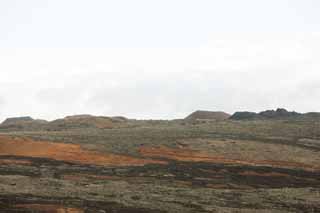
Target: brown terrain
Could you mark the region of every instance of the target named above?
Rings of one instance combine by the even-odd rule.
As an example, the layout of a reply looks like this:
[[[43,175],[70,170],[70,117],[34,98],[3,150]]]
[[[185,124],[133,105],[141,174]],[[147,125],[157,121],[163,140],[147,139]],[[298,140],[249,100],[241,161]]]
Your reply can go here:
[[[200,117],[207,122],[162,121],[132,120],[121,117],[110,117],[83,115],[66,117],[52,122],[36,121],[28,117],[8,119],[0,127],[0,212],[57,213],[118,212],[123,213],[152,212],[320,212],[320,120],[302,118],[294,119],[270,119],[235,121],[226,117],[219,119],[213,119],[209,112],[208,117]],[[267,112],[274,117],[275,111]],[[280,109],[281,116],[287,113]]]

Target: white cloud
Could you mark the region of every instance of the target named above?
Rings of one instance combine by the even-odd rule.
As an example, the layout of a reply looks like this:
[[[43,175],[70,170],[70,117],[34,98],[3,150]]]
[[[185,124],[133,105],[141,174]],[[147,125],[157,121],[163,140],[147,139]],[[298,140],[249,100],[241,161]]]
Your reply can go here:
[[[320,67],[320,34],[310,33],[226,33],[213,34],[209,44],[199,48],[179,49],[181,48],[136,49],[1,49],[0,54],[3,61],[0,65],[1,74],[0,95],[6,99],[6,105],[2,107],[2,115],[21,115],[28,114],[52,119],[69,114],[82,113],[87,113],[113,115],[126,115],[131,117],[152,118],[167,118],[182,117],[191,111],[197,109],[220,110],[231,112],[238,110],[260,110],[277,107],[287,107],[292,110],[305,111],[320,109],[318,90],[320,75],[318,71]]]
[[[144,118],[166,118],[183,117],[191,111],[199,109],[234,111],[239,110],[263,110],[267,108],[284,107],[299,111],[320,111],[318,87],[320,79],[320,33],[311,33],[320,29],[319,1],[274,0],[259,2],[255,0],[201,1],[166,1],[156,2],[147,0],[129,1],[89,1],[31,0],[27,3],[21,0],[13,1],[5,0],[0,2],[0,96],[4,100],[0,104],[0,119],[10,116],[28,115],[52,119],[70,114],[83,113],[114,115],[122,115]]]

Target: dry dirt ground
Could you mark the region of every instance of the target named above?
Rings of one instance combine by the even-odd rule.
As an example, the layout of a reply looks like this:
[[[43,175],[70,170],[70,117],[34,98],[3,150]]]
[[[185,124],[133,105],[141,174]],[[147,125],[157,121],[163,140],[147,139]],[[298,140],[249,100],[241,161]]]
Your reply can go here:
[[[318,121],[285,120],[271,121],[214,121],[186,122],[181,121],[130,121],[125,125],[114,128],[81,127],[68,129],[48,130],[31,129],[27,131],[6,129],[0,133],[0,212],[65,213],[106,212],[120,213],[147,212],[297,212],[320,212],[320,126]]]

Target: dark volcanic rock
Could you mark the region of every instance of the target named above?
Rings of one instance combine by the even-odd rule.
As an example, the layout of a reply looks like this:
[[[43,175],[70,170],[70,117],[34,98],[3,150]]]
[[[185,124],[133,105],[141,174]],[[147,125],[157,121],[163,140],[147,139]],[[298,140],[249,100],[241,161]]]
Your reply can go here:
[[[245,111],[243,112],[237,112],[233,114],[230,118],[230,119],[235,120],[240,120],[253,119],[257,119],[262,117],[258,114],[254,112],[251,112]]]
[[[276,110],[267,110],[259,113],[262,117],[271,118],[278,118],[289,117],[293,117],[301,115],[302,114],[292,111],[294,112],[290,112],[285,109],[281,108],[279,108],[275,111]]]
[[[305,118],[309,118],[316,117],[320,118],[320,114],[318,113],[305,113],[307,114],[298,113],[294,111],[291,112],[286,110],[287,109],[279,108],[276,110],[269,110],[263,111],[259,113],[251,112],[237,112],[233,114],[230,118],[230,119],[237,120],[241,120],[264,119],[282,119],[297,118],[301,118],[301,119]]]

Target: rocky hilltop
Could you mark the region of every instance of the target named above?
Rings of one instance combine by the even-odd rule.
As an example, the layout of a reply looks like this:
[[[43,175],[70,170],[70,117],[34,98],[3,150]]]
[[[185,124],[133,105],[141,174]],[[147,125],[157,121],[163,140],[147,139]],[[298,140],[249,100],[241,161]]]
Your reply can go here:
[[[235,120],[243,120],[262,119],[311,119],[320,118],[320,113],[313,112],[307,113],[300,113],[293,111],[289,111],[283,108],[279,108],[275,110],[268,110],[257,113],[253,112],[246,111],[238,112],[234,113],[230,118],[230,119]]]
[[[184,119],[187,120],[221,120],[225,120],[229,118],[230,116],[229,114],[221,111],[205,111],[199,110],[192,113]]]

